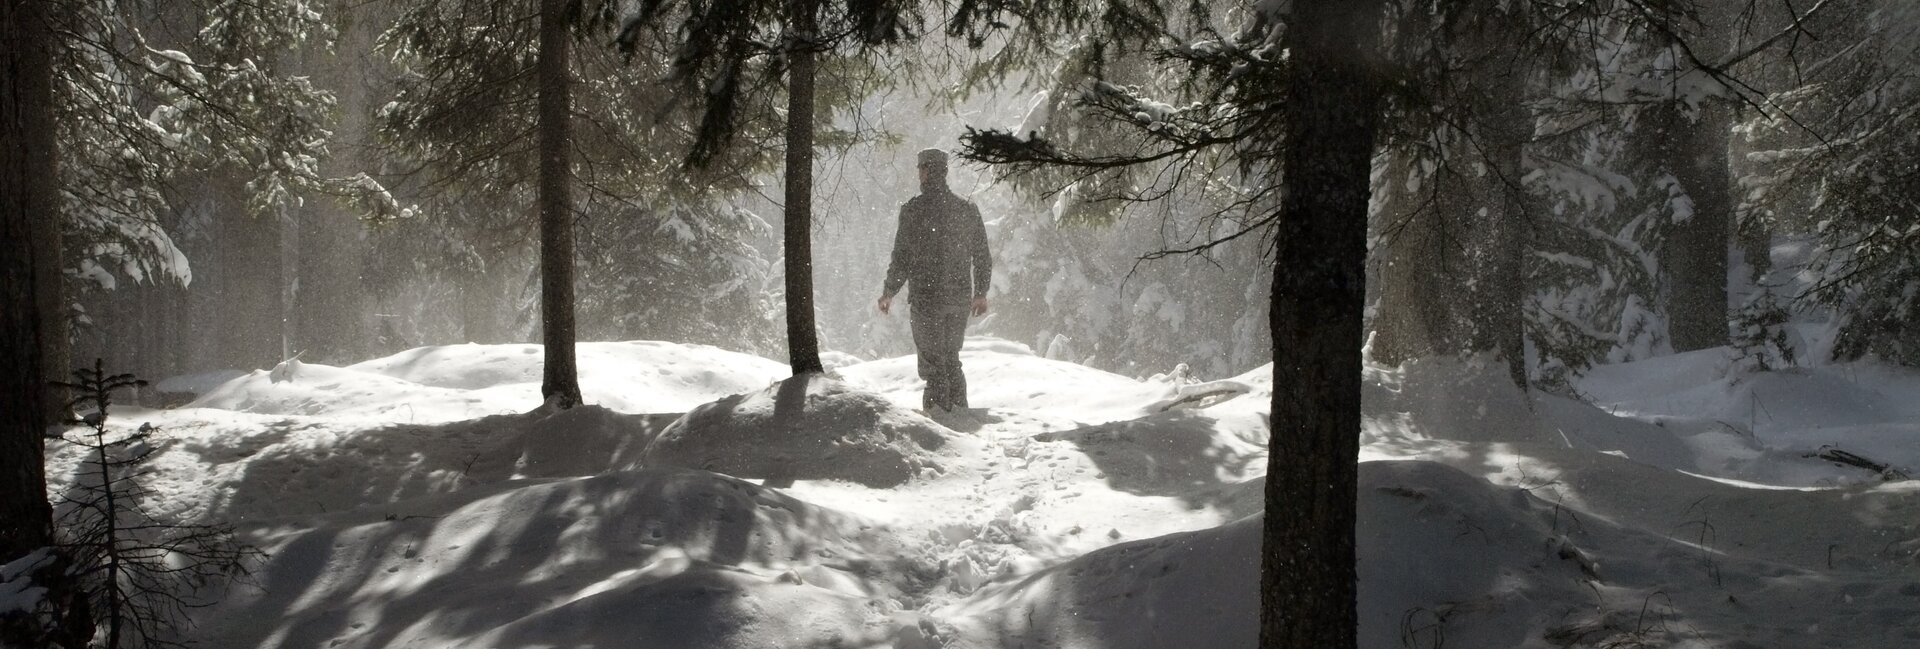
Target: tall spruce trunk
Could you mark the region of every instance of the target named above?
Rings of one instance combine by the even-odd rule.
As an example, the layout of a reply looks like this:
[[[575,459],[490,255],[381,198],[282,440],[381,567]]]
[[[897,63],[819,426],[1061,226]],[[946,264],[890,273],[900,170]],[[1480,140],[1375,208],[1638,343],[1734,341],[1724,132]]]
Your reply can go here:
[[[1663,136],[1663,153],[1669,168],[1691,199],[1693,208],[1690,220],[1679,224],[1669,242],[1665,263],[1669,282],[1670,340],[1676,353],[1728,345],[1730,340],[1728,304],[1729,247],[1732,235],[1732,210],[1729,146],[1731,107],[1724,101],[1710,100],[1701,102],[1695,115],[1684,114],[1685,108],[1676,101],[1660,108],[1672,132]]]
[[[300,244],[297,265],[292,269],[298,289],[290,302],[293,348],[305,360],[346,365],[361,359],[374,351],[370,346],[370,301],[360,276],[367,251],[367,230],[356,214],[340,201],[315,200],[293,210],[297,224],[295,231]],[[321,163],[322,173],[341,178],[377,166],[365,145],[373,131],[371,85],[365,81],[366,69],[382,26],[375,22],[378,9],[355,3],[333,7],[329,13],[338,38],[332,49],[315,48],[302,52],[298,60],[299,71],[314,78],[320,86],[333,89],[337,119],[331,136],[335,144]]]
[[[43,302],[45,258],[58,252],[39,247],[35,231],[52,226],[58,207],[50,46],[53,39],[47,24],[48,2],[41,0],[10,0],[0,4],[0,99],[0,175],[0,369],[0,466],[0,563],[51,543],[51,511],[46,495],[43,434],[50,409],[42,344]]]
[[[46,209],[29,219],[29,237],[34,250],[33,255],[36,309],[40,322],[40,385],[45,394],[41,406],[49,423],[63,421],[71,416],[66,410],[68,391],[54,382],[68,380],[72,368],[72,322],[63,269],[65,258],[62,224],[64,216],[58,208],[59,199],[52,171],[57,168],[57,160],[46,161],[49,174],[44,181],[54,194],[43,203]],[[0,140],[0,146],[10,147],[13,154],[54,156],[54,126],[50,43],[55,37],[45,22],[27,28],[38,31],[40,40],[27,42],[20,46],[22,51],[31,51],[34,57],[45,60],[44,72],[28,72],[45,78],[45,90],[22,88],[36,93],[35,98],[22,99],[45,107],[46,115],[42,123],[45,133],[33,133],[31,138]],[[25,2],[40,8],[20,10],[50,19],[56,10],[51,2]],[[9,339],[3,344],[13,344],[27,339]]]
[[[1464,297],[1458,289],[1468,268],[1461,260],[1465,249],[1456,215],[1440,208],[1435,193],[1449,190],[1441,178],[1428,178],[1417,191],[1408,191],[1405,180],[1415,169],[1412,155],[1397,152],[1386,155],[1385,174],[1377,214],[1381,244],[1376,249],[1376,292],[1378,304],[1369,352],[1373,361],[1393,367],[1410,360],[1458,350],[1457,306]]]
[[[1533,132],[1533,116],[1525,101],[1525,75],[1511,65],[1489,65],[1460,73],[1476,75],[1472,85],[1481,96],[1472,100],[1462,135],[1473,142],[1425,181],[1417,194],[1406,191],[1402,180],[1415,168],[1411,155],[1401,153],[1388,162],[1376,224],[1386,244],[1376,248],[1378,306],[1369,353],[1374,361],[1393,366],[1418,357],[1493,353],[1505,364],[1511,381],[1524,390],[1528,385],[1524,352],[1526,283],[1523,262],[1528,241],[1526,193],[1519,185],[1523,172],[1523,151]],[[1498,41],[1480,45],[1497,53]]]
[[[564,408],[582,403],[575,352],[574,281],[574,240],[570,195],[570,130],[568,0],[541,0],[538,66],[537,145],[539,153],[538,198],[544,356],[542,395],[546,401]]]
[[[1474,351],[1494,351],[1505,364],[1511,381],[1524,391],[1529,386],[1524,346],[1526,328],[1523,308],[1528,291],[1523,262],[1530,239],[1527,193],[1519,184],[1524,173],[1523,151],[1533,132],[1533,115],[1524,100],[1524,78],[1518,71],[1501,70],[1506,73],[1494,85],[1491,101],[1480,108],[1489,122],[1482,127],[1485,143],[1488,194],[1484,220],[1478,226],[1484,230],[1485,258],[1478,266],[1482,271],[1475,281],[1476,328],[1469,345]]]
[[[1285,119],[1284,190],[1277,239],[1270,319],[1275,364],[1262,552],[1260,646],[1267,649],[1349,649],[1356,646],[1356,501],[1361,395],[1362,330],[1370,166],[1381,100],[1380,83],[1369,67],[1378,55],[1383,0],[1294,0],[1287,32],[1294,64]]]
[[[811,248],[812,182],[815,56],[813,39],[817,37],[817,0],[788,0],[790,26],[788,57],[789,91],[785,135],[784,256],[787,334],[790,363],[795,375],[825,371],[820,359],[814,309]]]

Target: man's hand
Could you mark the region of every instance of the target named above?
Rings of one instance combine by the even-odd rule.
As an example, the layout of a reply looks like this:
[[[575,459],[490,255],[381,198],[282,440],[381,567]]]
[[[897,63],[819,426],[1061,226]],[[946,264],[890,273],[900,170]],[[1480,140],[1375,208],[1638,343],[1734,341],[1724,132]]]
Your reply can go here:
[[[971,316],[978,317],[985,315],[988,310],[988,302],[986,296],[973,296],[971,304]]]
[[[890,315],[890,309],[892,298],[892,296],[884,295],[878,299],[877,304],[878,310],[884,315]]]

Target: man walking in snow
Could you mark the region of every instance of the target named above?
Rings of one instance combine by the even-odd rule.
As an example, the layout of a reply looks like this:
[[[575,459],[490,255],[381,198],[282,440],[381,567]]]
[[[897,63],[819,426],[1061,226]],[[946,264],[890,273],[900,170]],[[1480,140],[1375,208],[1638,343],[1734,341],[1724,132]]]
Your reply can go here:
[[[893,297],[904,287],[910,289],[911,325],[918,356],[918,373],[926,383],[922,404],[930,415],[934,409],[967,409],[966,384],[959,356],[969,315],[980,316],[987,312],[987,293],[991,276],[991,262],[983,220],[977,207],[948,189],[947,174],[948,153],[939,149],[925,149],[917,155],[921,194],[907,201],[901,208],[894,247],[878,308],[881,313],[889,315]]]

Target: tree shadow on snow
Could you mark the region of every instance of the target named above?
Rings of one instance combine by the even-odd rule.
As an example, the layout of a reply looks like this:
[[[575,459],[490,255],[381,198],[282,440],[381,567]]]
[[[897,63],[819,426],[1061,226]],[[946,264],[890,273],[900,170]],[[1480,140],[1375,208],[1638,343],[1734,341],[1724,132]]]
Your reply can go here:
[[[743,481],[696,470],[662,469],[542,483],[502,483],[399,505],[394,515],[365,511],[335,517],[274,549],[253,596],[237,598],[200,624],[223,646],[315,646],[378,647],[437,639],[458,642],[540,616],[534,628],[512,627],[500,647],[548,646],[544,639],[557,635],[582,638],[586,647],[605,632],[587,626],[609,622],[597,616],[577,616],[568,624],[563,609],[605,596],[640,602],[656,596],[671,602],[690,597],[739,602],[739,589],[766,582],[731,567],[814,562],[829,556],[858,556],[857,548],[874,545],[855,521],[808,508],[797,500]],[[623,622],[634,643],[703,637],[718,641],[742,625],[742,606],[675,606],[675,619]],[[847,559],[854,574],[890,568]],[[792,616],[793,610],[752,611],[748,615]],[[697,578],[716,571],[738,575],[732,580]],[[557,620],[573,626],[537,630]],[[255,533],[270,537],[284,530],[262,529]]]
[[[1234,480],[1233,476],[1244,475],[1253,463],[1264,461],[1265,452],[1241,452],[1217,440],[1213,418],[1190,410],[1174,410],[1127,421],[1115,422],[1033,436],[1036,441],[1065,441],[1074,443],[1096,465],[1112,488],[1136,495],[1179,497],[1195,508],[1208,507],[1218,508],[1235,518],[1261,511],[1259,483]]]
[[[244,469],[228,488],[210,490],[217,496],[205,505],[210,519],[237,522],[272,517],[348,511],[511,480],[595,475],[635,465],[649,440],[680,415],[625,415],[589,405],[555,413],[513,414],[439,424],[400,424],[345,434],[319,424],[276,426],[266,434],[243,437],[233,445],[198,444],[187,447],[213,464],[245,462]]]

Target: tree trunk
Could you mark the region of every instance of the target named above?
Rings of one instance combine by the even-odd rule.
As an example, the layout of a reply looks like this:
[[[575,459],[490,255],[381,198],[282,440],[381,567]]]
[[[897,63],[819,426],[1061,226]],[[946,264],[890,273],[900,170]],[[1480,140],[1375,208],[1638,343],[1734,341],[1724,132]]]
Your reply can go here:
[[[336,200],[311,200],[295,210],[300,244],[296,271],[298,290],[290,304],[293,315],[294,349],[304,360],[346,365],[371,355],[370,298],[360,276],[367,251],[366,228],[355,212]],[[376,19],[383,10],[358,3],[345,3],[330,8],[337,37],[332,51],[317,47],[304,52],[299,67],[322,87],[334,89],[336,121],[332,133],[329,155],[321,161],[321,172],[329,176],[343,177],[378,166],[369,154],[374,109],[367,75],[377,68],[372,53],[381,28]]]
[[[209,178],[202,192],[214,227],[205,252],[192,257],[199,279],[194,285],[192,304],[196,329],[204,332],[202,362],[217,368],[270,368],[285,358],[282,345],[283,320],[286,313],[285,288],[288,283],[282,261],[283,220],[276,215],[249,216],[243,212],[246,191],[228,175]],[[247,326],[231,326],[235,321]]]
[[[1532,115],[1524,101],[1524,79],[1507,65],[1472,70],[1482,97],[1470,101],[1463,131],[1447,131],[1447,136],[1472,140],[1432,174],[1425,176],[1417,194],[1404,191],[1406,176],[1419,166],[1407,155],[1394,155],[1387,165],[1377,225],[1386,243],[1377,249],[1378,306],[1369,353],[1374,361],[1393,366],[1423,356],[1492,353],[1506,364],[1510,380],[1524,389],[1528,385],[1524,353],[1526,285],[1522,265],[1527,243],[1525,191],[1518,185],[1523,174],[1523,148],[1532,136]]]
[[[582,403],[575,358],[574,283],[574,254],[570,191],[570,105],[569,94],[567,0],[542,0],[540,15],[541,24],[537,66],[538,84],[537,144],[539,152],[538,204],[541,248],[542,325],[545,356],[542,392],[544,400],[564,408]]]
[[[1488,120],[1480,126],[1488,170],[1481,185],[1486,188],[1485,210],[1478,226],[1485,249],[1476,267],[1481,270],[1474,282],[1474,331],[1469,345],[1474,351],[1493,351],[1505,362],[1511,382],[1523,390],[1529,387],[1524,347],[1526,329],[1523,307],[1528,292],[1523,262],[1529,240],[1526,190],[1519,185],[1523,174],[1523,148],[1533,135],[1533,116],[1524,100],[1524,81],[1512,70],[1502,70],[1509,73],[1494,82],[1495,91],[1479,112]]]
[[[1357,640],[1355,541],[1357,468],[1361,414],[1361,372],[1369,173],[1381,96],[1377,77],[1367,67],[1378,55],[1383,0],[1294,0],[1287,26],[1295,73],[1285,114],[1284,195],[1278,229],[1270,319],[1275,364],[1261,568],[1261,648],[1355,648]]]
[[[812,40],[816,35],[816,0],[790,0],[788,4],[791,30],[788,57],[790,79],[786,128],[784,220],[784,243],[787,334],[791,367],[796,375],[825,371],[820,359],[813,300],[811,241],[813,136],[815,57]]]
[[[1394,367],[1412,359],[1457,351],[1456,300],[1460,299],[1461,276],[1467,267],[1462,263],[1463,246],[1452,222],[1456,215],[1441,208],[1437,196],[1448,179],[1427,175],[1417,191],[1406,191],[1406,179],[1417,169],[1410,154],[1388,154],[1377,222],[1382,242],[1375,257],[1378,305],[1369,353],[1375,362]]]
[[[1670,339],[1676,353],[1729,345],[1728,302],[1728,258],[1732,205],[1728,155],[1731,109],[1723,100],[1702,101],[1696,114],[1689,117],[1677,101],[1656,109],[1674,113],[1667,118],[1672,130],[1664,138],[1663,157],[1692,202],[1692,218],[1679,224],[1669,242],[1665,265],[1669,281]]]
[[[41,348],[41,389],[46,393],[42,405],[48,423],[56,423],[71,417],[66,407],[69,398],[67,389],[53,385],[53,381],[69,381],[72,369],[72,313],[67,296],[64,271],[65,251],[62,228],[64,217],[59,210],[58,189],[47,189],[54,194],[43,203],[45,210],[29,220],[29,239],[33,248],[36,311],[40,319],[39,344]],[[54,38],[50,29],[43,26],[32,26],[27,29],[44,30],[40,39],[20,48],[35,52],[33,56],[46,59],[45,72],[31,74],[44,76],[47,89],[41,99],[25,98],[23,102],[39,102],[47,113],[43,120],[48,133],[25,140],[6,139],[0,146],[13,147],[15,153],[53,157],[55,143],[53,134],[54,128],[51,53],[46,42]],[[46,17],[54,10],[50,4],[29,1],[33,5],[48,8],[26,10]],[[57,168],[57,160],[48,160],[49,173]],[[47,187],[57,188],[58,184],[48,179]]]
[[[43,359],[44,289],[45,258],[58,252],[40,247],[36,232],[51,228],[58,211],[51,64],[51,36],[47,21],[48,3],[40,0],[10,0],[0,4],[0,98],[0,173],[0,369],[0,440],[0,563],[51,543],[51,511],[46,495],[43,437],[48,409]]]

